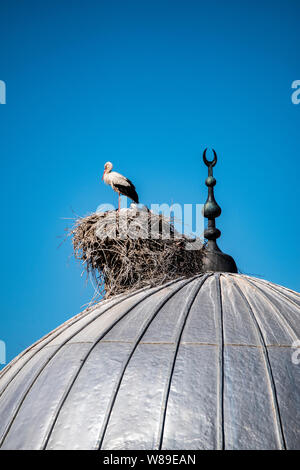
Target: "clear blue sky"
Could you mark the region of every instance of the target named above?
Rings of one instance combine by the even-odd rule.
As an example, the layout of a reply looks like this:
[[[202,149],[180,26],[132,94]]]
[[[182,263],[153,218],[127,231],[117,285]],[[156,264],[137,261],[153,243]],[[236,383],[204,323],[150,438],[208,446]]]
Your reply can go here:
[[[214,147],[218,153],[216,198],[223,211],[217,225],[222,232],[220,247],[233,256],[242,272],[261,277],[299,291],[299,208],[300,106],[291,102],[291,83],[300,78],[299,46],[300,42],[299,0],[263,1],[204,0],[140,1],[62,0],[26,1],[2,0],[0,6],[1,28],[0,78],[7,85],[7,105],[0,105],[1,171],[1,321],[0,338],[7,343],[7,361],[42,336],[79,311],[91,298],[93,289],[81,276],[81,267],[72,260],[70,239],[59,247],[69,223],[65,218],[88,214],[105,202],[116,203],[116,195],[100,181],[104,163],[110,159],[117,169],[134,181],[143,203],[204,203],[206,198],[205,180],[207,171],[200,157],[204,147]]]

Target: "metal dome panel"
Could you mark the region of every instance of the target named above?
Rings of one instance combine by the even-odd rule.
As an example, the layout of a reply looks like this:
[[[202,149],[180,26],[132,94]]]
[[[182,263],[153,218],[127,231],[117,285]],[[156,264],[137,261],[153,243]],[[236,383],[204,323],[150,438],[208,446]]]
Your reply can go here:
[[[292,362],[292,343],[300,337],[299,325],[300,295],[281,286],[247,276],[227,273],[208,273],[189,279],[176,280],[155,288],[149,288],[101,302],[69,320],[22,353],[0,373],[0,447],[4,449],[188,449],[300,449],[300,366]]]

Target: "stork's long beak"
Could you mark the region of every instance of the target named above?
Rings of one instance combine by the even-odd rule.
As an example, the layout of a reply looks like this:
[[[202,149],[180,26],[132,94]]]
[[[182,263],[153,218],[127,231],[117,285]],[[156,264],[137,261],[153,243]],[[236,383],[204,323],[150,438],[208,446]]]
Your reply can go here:
[[[105,173],[106,170],[105,169],[102,176],[102,180],[103,180]]]

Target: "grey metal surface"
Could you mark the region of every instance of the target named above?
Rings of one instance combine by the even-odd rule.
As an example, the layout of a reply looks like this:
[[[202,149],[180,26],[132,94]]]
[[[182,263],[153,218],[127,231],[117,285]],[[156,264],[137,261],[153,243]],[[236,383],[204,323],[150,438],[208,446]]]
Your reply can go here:
[[[300,338],[300,294],[269,282],[242,275],[225,273],[209,273],[202,276],[174,281],[163,286],[147,289],[100,303],[69,320],[22,353],[0,373],[0,447],[4,449],[267,449],[300,449],[300,365],[292,362],[293,342]]]

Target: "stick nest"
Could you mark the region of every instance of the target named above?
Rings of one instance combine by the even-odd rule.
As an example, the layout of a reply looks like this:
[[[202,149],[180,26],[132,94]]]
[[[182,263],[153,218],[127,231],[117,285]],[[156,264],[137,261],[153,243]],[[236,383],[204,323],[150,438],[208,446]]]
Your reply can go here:
[[[95,282],[96,293],[106,298],[114,295],[139,289],[146,286],[160,285],[167,281],[182,277],[189,277],[202,272],[203,244],[198,238],[192,240],[175,230],[173,222],[162,215],[157,215],[145,208],[141,210],[129,208],[118,211],[97,212],[86,217],[77,219],[69,233],[72,237],[73,249],[75,258],[81,261],[88,276],[91,274]]]

